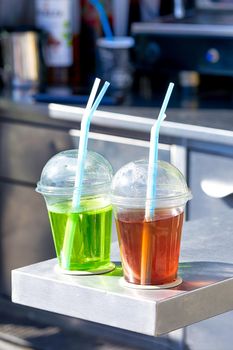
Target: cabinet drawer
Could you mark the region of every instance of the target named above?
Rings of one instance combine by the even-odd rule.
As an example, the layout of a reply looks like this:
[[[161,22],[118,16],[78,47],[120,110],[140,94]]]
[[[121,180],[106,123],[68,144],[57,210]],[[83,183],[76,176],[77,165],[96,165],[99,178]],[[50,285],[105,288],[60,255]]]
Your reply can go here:
[[[43,167],[49,158],[59,151],[71,148],[74,148],[68,132],[58,131],[33,126],[3,123],[0,126],[0,177],[31,183],[34,183],[38,181]]]
[[[1,243],[0,241],[1,250],[0,291],[10,293],[10,271],[13,269],[55,257],[55,251],[52,238],[46,206],[41,195],[35,192],[33,188],[5,183],[0,182],[0,204],[1,208],[0,235]]]
[[[233,207],[233,159],[229,157],[192,151],[190,154],[190,167],[189,171],[190,177],[189,185],[193,194],[193,198],[189,204],[189,219],[196,219],[202,217],[211,215],[213,216],[218,214],[222,211]]]

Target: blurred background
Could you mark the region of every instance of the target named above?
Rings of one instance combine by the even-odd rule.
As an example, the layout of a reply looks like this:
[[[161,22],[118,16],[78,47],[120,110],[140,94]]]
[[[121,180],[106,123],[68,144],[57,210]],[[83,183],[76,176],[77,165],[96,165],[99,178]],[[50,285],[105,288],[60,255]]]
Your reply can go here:
[[[128,49],[132,81],[127,93],[115,93],[112,103],[126,103],[126,95],[128,103],[142,105],[157,105],[160,94],[171,80],[175,82],[177,98],[172,100],[175,106],[203,107],[207,109],[210,105],[217,107],[232,106],[232,77],[233,73],[232,52],[232,33],[233,3],[229,0],[168,0],[164,1],[154,0],[135,0],[115,1],[106,0],[101,2],[114,36],[130,36],[134,38],[134,45]],[[54,101],[59,94],[63,96],[84,95],[88,92],[95,76],[102,75],[97,39],[106,35],[103,29],[101,16],[93,2],[86,0],[72,0],[62,1],[58,7],[55,1],[31,0],[0,0],[1,63],[1,85],[23,86],[29,83],[45,94],[36,96],[39,99],[47,98]],[[70,42],[69,50],[57,51],[59,37]],[[17,42],[18,54],[10,47],[13,41]],[[27,54],[31,50],[31,60],[29,64]],[[63,31],[64,21],[68,24]],[[26,41],[22,44],[22,36]]]

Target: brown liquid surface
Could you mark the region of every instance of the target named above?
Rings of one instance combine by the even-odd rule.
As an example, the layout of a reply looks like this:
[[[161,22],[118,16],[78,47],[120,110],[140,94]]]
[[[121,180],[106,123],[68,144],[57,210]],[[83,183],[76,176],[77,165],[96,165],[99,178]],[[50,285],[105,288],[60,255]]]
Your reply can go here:
[[[179,259],[181,234],[183,221],[183,211],[176,209],[164,209],[155,212],[155,218],[153,221],[145,222],[144,217],[144,211],[135,211],[119,213],[116,221],[122,261],[125,279],[131,283],[140,284],[159,285],[172,282],[176,279]]]

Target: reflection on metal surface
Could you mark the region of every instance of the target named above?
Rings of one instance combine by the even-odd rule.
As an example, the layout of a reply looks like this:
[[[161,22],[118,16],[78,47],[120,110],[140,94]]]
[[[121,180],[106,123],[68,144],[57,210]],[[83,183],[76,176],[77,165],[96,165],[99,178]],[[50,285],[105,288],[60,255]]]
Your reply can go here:
[[[192,262],[188,263],[179,263],[179,272],[183,278],[183,284],[176,288],[186,291],[189,291],[208,286],[213,284],[233,277],[233,264],[229,264],[216,262]]]
[[[232,184],[217,180],[202,180],[201,183],[201,187],[205,194],[206,194],[211,197],[216,198],[224,198],[232,194],[233,192],[233,184]]]

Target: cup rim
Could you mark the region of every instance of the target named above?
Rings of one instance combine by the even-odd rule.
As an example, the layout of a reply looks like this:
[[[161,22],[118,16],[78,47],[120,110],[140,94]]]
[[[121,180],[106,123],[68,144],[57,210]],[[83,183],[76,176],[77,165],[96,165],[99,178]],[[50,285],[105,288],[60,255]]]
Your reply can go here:
[[[45,196],[45,195],[54,196],[63,196],[68,197],[66,196],[72,197],[75,190],[77,190],[77,187],[63,187],[47,186],[43,186],[39,180],[35,189],[35,191]],[[97,195],[110,193],[110,190],[111,182],[107,182],[107,183],[88,186],[83,186],[81,194],[83,196],[93,196]]]
[[[113,39],[110,39],[103,37],[97,39],[97,45],[102,48],[117,49],[124,49],[133,47],[135,42],[134,38],[129,36],[116,36],[118,37],[113,37]]]

